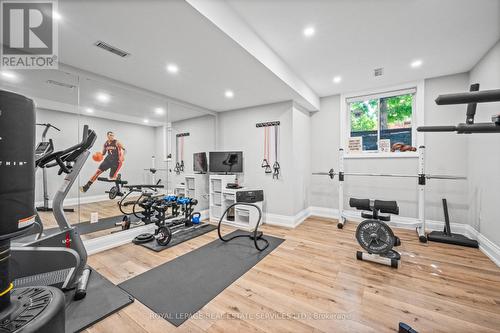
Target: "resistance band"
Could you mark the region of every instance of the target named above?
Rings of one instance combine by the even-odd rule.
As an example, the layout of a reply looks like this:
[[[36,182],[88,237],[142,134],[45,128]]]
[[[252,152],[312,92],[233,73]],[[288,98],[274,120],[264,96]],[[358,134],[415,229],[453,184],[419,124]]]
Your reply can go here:
[[[264,168],[265,168],[265,173],[272,173],[271,167],[269,163],[269,129],[270,128],[266,127],[264,129],[264,154],[263,161],[261,167]]]
[[[174,170],[175,174],[179,174],[184,171],[184,163],[183,159],[184,149],[184,138],[185,137],[176,135],[176,164]]]
[[[276,125],[272,127],[274,127],[275,140],[274,144],[275,143],[274,147],[275,149],[275,161],[273,165],[273,179],[279,179],[280,169],[280,165],[278,161],[278,157],[279,137],[279,126],[276,126]]]
[[[183,135],[180,139],[181,141],[181,145],[180,168],[180,172],[183,172],[184,170],[184,137]]]

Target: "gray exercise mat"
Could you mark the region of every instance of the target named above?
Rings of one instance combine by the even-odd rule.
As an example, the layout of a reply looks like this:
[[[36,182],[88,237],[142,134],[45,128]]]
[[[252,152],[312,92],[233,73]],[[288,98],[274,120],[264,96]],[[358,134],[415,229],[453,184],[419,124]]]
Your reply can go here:
[[[79,332],[103,319],[130,304],[135,300],[122,289],[118,287],[94,270],[92,270],[89,281],[87,290],[87,294],[84,299],[77,301],[72,301],[75,290],[66,292],[67,305],[66,306],[66,333]]]
[[[230,242],[225,243],[217,239],[201,247],[124,282],[118,285],[157,314],[176,326],[180,325],[204,306],[225,289],[229,286],[280,245],[285,239],[264,235],[271,245],[265,250],[260,252],[255,248],[252,240],[248,238],[237,238]],[[247,232],[238,230],[231,233],[228,237]]]
[[[159,245],[156,240],[151,241],[146,243],[138,244],[156,252],[158,252],[167,249],[179,244],[207,233],[216,229],[217,229],[217,226],[210,224],[204,223],[206,224],[202,224],[202,227],[181,235],[178,234],[173,236],[171,241],[165,246]]]

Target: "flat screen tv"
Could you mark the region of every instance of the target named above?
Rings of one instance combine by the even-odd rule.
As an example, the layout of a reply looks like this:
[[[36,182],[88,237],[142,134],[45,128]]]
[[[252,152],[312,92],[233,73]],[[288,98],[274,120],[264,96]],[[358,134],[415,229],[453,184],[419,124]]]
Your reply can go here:
[[[194,153],[193,156],[193,171],[196,172],[202,173],[206,173],[208,170],[207,156],[205,152],[202,152],[198,153]]]
[[[243,152],[239,151],[234,152],[209,152],[209,171],[219,173],[239,173],[243,172]]]

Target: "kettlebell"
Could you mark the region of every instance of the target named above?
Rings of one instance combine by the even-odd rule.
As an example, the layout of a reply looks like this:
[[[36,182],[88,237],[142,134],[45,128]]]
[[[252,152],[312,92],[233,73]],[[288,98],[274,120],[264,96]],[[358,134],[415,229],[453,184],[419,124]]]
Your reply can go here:
[[[194,224],[199,224],[201,219],[201,214],[198,212],[196,212],[191,215],[191,222]]]

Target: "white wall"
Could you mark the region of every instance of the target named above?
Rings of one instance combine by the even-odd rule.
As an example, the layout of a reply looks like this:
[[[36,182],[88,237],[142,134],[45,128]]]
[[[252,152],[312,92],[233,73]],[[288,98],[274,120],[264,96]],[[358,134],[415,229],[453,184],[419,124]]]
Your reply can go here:
[[[327,171],[331,168],[338,170],[338,158],[340,122],[340,96],[336,95],[322,98],[320,111],[311,115],[311,156],[312,172]],[[346,177],[344,208],[348,206],[348,197],[385,199],[386,200],[398,200],[401,217],[417,217],[417,196],[415,179],[405,179],[362,177]],[[463,148],[466,141],[454,140],[439,134],[433,138],[426,134],[425,143],[427,148],[426,173],[461,175],[467,175],[467,150]],[[463,181],[430,181],[427,187],[426,214],[427,219],[443,221],[441,198],[447,198],[449,202],[450,214],[454,222],[468,223],[468,213],[467,183]],[[458,74],[425,80],[424,99],[426,125],[453,124],[463,120],[463,113],[458,111],[456,107],[437,108],[433,100],[441,93],[463,91],[468,86],[468,74]],[[346,172],[403,173],[417,174],[417,158],[371,158],[346,160],[344,167]],[[338,179],[332,181],[326,176],[312,176],[310,189],[311,193],[310,206],[338,209]]]
[[[244,174],[240,181],[246,186],[264,189],[265,202],[264,209],[266,213],[290,216],[295,215],[296,211],[295,202],[295,180],[296,176],[294,166],[292,128],[292,114],[293,107],[292,102],[284,102],[219,113],[217,123],[217,149],[221,151],[228,150],[234,150],[243,151],[244,164],[243,168]],[[256,128],[256,122],[280,121],[280,156],[281,174],[279,180],[273,179],[271,174],[266,174],[261,166],[263,158],[264,128]],[[272,158],[270,164],[274,163],[274,158]]]
[[[311,126],[310,113],[294,104],[292,117],[293,132],[293,164],[295,172],[294,175],[294,209],[293,214],[296,214],[309,207],[309,190],[311,178]]]
[[[187,174],[193,174],[193,153],[206,152],[208,158],[208,152],[214,151],[216,146],[215,142],[216,138],[216,117],[211,115],[203,116],[175,122],[172,123],[171,139],[172,139],[171,147],[172,151],[172,162],[169,166],[169,189],[181,182],[184,182],[184,176]],[[173,171],[176,161],[176,133],[190,133],[190,135],[184,138],[184,172],[178,175]]]
[[[107,131],[113,131],[118,139],[126,147],[126,152],[124,164],[120,171],[122,178],[132,183],[143,183],[147,178],[148,173],[143,169],[151,166],[151,158],[155,152],[155,128],[151,127],[93,117],[42,109],[38,109],[36,115],[38,123],[50,123],[61,129],[61,132],[50,130],[46,138],[53,138],[56,151],[64,149],[79,142],[81,138],[82,129],[85,124],[95,131],[98,137],[90,152],[101,151],[105,140]],[[87,193],[79,193],[77,182],[69,192],[67,200],[81,198],[105,195],[104,191],[112,186],[108,183],[96,182]],[[50,200],[62,182],[63,176],[57,176],[58,167],[48,169],[48,188]],[[80,185],[86,183],[96,170],[99,164],[89,157],[80,175]],[[42,173],[39,169],[36,180],[36,202],[42,201]],[[37,140],[40,140],[43,129],[37,125]],[[108,177],[109,171],[101,176]]]
[[[500,169],[500,134],[473,134],[467,136],[469,155],[468,163],[469,171],[469,200],[471,204],[470,219],[481,233],[500,247],[500,231],[498,203],[500,196],[500,179],[497,174]],[[470,83],[480,83],[480,90],[493,89],[500,89],[500,40],[478,63],[470,72]],[[490,122],[492,115],[500,113],[500,103],[485,103],[477,105],[476,122]],[[460,106],[463,115],[465,113],[466,105]]]

